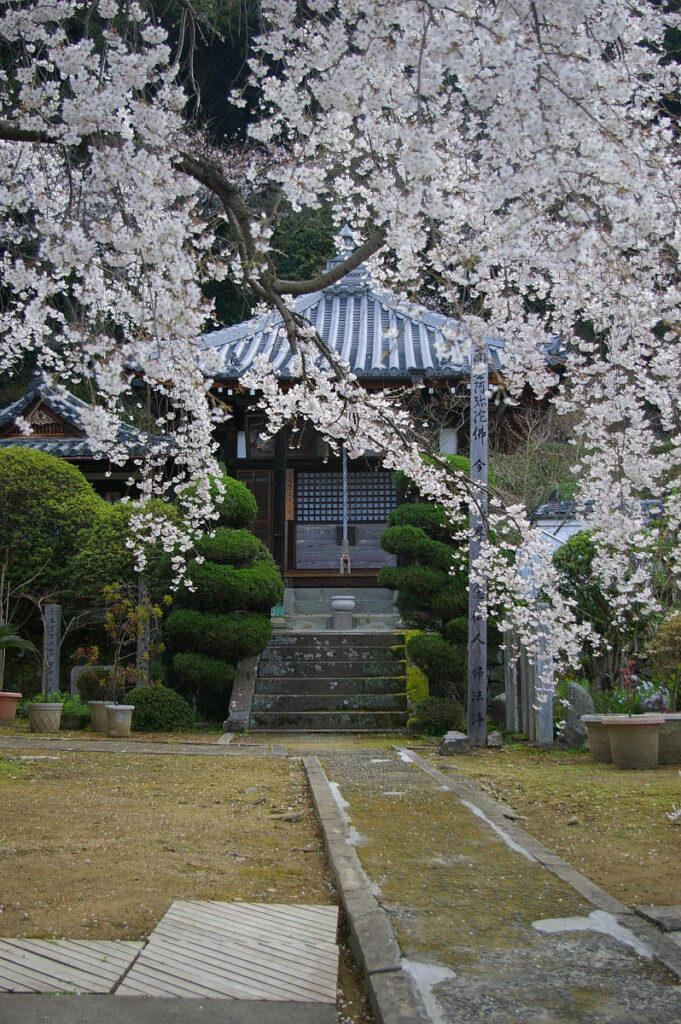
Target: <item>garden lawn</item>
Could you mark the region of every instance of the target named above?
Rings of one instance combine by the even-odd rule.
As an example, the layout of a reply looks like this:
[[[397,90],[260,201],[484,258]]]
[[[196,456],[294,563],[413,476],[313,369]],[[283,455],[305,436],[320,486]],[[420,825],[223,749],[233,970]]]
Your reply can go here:
[[[298,761],[242,757],[193,757],[28,751],[0,755],[0,863],[2,867],[0,937],[77,937],[97,939],[138,939],[151,931],[174,899],[201,899],[328,904],[332,899],[302,767]]]
[[[671,905],[680,903],[679,866],[681,862],[681,821],[673,824],[666,814],[681,803],[681,780],[677,766],[662,766],[650,771],[618,771],[610,765],[595,764],[587,753],[550,751],[526,747],[514,746],[445,758],[430,753],[429,759],[438,769],[449,768],[470,777],[492,796],[511,806],[520,815],[519,824],[594,882],[628,905],[643,904]]]

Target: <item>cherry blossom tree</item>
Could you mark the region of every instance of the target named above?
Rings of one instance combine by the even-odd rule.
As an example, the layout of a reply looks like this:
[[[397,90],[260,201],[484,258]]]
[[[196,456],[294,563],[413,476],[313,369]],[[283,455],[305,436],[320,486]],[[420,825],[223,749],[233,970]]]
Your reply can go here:
[[[460,325],[442,353],[462,357],[494,334],[505,337],[507,400],[528,385],[575,419],[581,444],[576,470],[597,548],[595,568],[608,586],[616,581],[620,609],[653,602],[645,556],[656,542],[640,511],[641,495],[664,496],[668,525],[675,530],[681,517],[677,384],[681,372],[679,326],[679,162],[677,129],[665,101],[678,86],[677,65],[665,58],[664,34],[679,23],[672,4],[642,0],[433,0],[306,0],[263,0],[263,31],[252,54],[248,87],[260,97],[247,144],[237,151],[209,144],[193,102],[188,116],[183,79],[185,33],[173,53],[151,10],[116,0],[6,0],[0,20],[1,368],[10,368],[30,349],[53,380],[90,382],[94,403],[88,430],[104,452],[118,459],[113,422],[136,377],[168,397],[175,436],[176,478],[168,483],[156,471],[168,453],[151,439],[146,497],[161,490],[182,500],[188,526],[164,537],[181,552],[213,512],[208,477],[214,471],[207,363],[199,367],[193,343],[211,313],[201,283],[229,278],[278,311],[299,365],[300,382],[283,392],[270,366],[259,364],[245,383],[261,391],[273,431],[292,418],[305,417],[353,456],[371,447],[451,510],[453,532],[463,535],[477,492],[462,473],[423,458],[404,410],[388,395],[368,394],[294,309],[294,296],[329,285],[363,261],[409,304],[427,281]],[[483,555],[489,609],[518,631],[530,652],[547,625],[554,654],[575,659],[582,640],[567,599],[560,597],[550,559],[520,506],[507,508],[491,495]],[[331,201],[338,226],[346,219],[363,243],[346,260],[312,281],[279,280],[269,246],[278,211]],[[559,336],[565,356],[560,384],[546,361],[547,343]],[[138,524],[140,535],[154,536],[163,526],[147,518]],[[196,23],[190,0],[182,0],[185,24]],[[263,208],[263,189],[278,197]]]

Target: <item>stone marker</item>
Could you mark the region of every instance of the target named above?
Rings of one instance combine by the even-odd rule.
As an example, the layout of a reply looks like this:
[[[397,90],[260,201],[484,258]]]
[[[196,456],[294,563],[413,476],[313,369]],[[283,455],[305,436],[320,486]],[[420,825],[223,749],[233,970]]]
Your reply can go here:
[[[438,754],[443,755],[449,755],[459,753],[468,753],[470,749],[469,737],[465,734],[457,731],[448,731],[441,741],[438,747]]]
[[[594,714],[594,706],[592,698],[586,689],[575,681],[567,682],[566,698],[570,704],[565,710],[565,729],[563,735],[564,743],[571,748],[581,748],[587,742],[587,732],[585,723],[581,721],[581,716]]]
[[[49,695],[59,689],[60,648],[61,642],[61,606],[57,604],[46,604],[44,614],[43,682],[43,692]]]
[[[496,730],[488,734],[487,741],[487,747],[496,748],[502,747],[503,743],[502,735],[500,731]]]

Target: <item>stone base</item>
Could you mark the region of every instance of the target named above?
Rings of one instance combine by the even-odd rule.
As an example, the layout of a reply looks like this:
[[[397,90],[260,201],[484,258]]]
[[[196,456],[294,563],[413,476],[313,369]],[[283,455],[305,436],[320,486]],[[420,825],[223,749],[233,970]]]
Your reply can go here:
[[[438,747],[438,754],[443,755],[450,755],[460,753],[470,753],[470,741],[466,734],[456,731],[450,731],[445,734]]]

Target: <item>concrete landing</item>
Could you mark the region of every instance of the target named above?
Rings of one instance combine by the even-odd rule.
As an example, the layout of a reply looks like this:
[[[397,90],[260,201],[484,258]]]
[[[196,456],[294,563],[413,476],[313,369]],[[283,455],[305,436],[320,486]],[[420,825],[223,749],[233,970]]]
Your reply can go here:
[[[0,997],[0,1024],[337,1024],[335,1005],[257,1001],[184,999],[137,997],[118,999],[108,996],[13,995]]]

